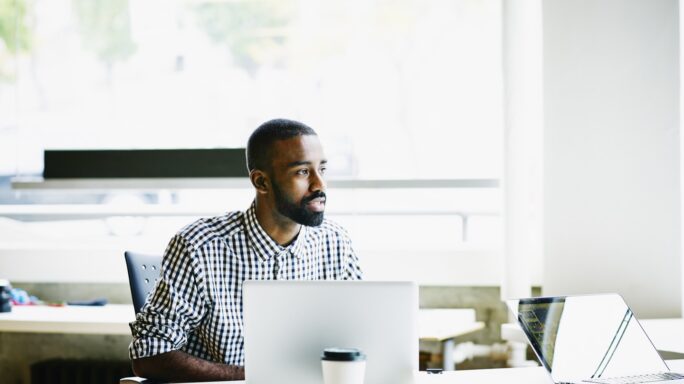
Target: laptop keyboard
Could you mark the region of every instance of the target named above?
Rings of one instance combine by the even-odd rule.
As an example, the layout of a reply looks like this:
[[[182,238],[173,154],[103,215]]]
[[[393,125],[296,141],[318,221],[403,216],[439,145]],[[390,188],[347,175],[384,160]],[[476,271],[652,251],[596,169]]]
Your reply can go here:
[[[670,372],[663,373],[631,376],[609,378],[600,378],[596,379],[584,380],[584,381],[589,383],[608,384],[629,384],[644,383],[664,381],[673,380],[684,379],[684,375],[676,373]]]

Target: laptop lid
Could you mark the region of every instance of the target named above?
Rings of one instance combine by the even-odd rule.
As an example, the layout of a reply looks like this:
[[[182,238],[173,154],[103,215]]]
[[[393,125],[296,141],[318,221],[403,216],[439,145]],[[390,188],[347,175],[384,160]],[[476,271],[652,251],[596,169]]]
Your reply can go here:
[[[243,286],[244,308],[245,366],[246,384],[294,383],[301,384],[322,384],[321,354],[328,347],[359,348],[366,356],[365,384],[393,383],[407,384],[412,382],[414,373],[418,371],[418,340],[417,327],[418,295],[416,286],[409,282],[325,281],[246,281]]]
[[[662,359],[630,309],[620,295],[616,294],[588,295],[530,298],[507,301],[507,305],[513,313],[539,359],[556,383],[569,383],[592,379],[630,376],[666,372],[670,370]]]

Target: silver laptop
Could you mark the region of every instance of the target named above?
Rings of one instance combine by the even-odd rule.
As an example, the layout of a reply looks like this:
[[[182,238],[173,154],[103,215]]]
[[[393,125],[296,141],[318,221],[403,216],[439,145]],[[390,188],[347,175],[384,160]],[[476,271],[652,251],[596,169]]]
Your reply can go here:
[[[323,382],[320,358],[324,349],[329,347],[358,348],[366,355],[365,384],[409,384],[413,382],[414,372],[418,372],[418,340],[417,325],[418,297],[417,288],[413,283],[402,282],[322,281],[246,281],[243,288],[244,306],[245,372],[247,384],[271,384],[276,383],[319,384]]]
[[[624,300],[617,294],[598,294],[591,295],[529,298],[507,301],[507,305],[513,313],[537,356],[550,375],[554,383],[601,383],[612,384],[665,382],[671,384],[684,382],[684,376],[670,371]]]

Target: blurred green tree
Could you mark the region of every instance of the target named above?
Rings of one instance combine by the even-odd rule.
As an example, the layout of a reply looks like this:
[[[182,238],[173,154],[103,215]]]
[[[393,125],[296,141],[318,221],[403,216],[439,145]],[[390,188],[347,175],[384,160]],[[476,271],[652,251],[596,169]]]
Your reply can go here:
[[[13,55],[29,51],[31,47],[31,41],[32,35],[27,23],[27,7],[26,0],[0,0],[0,81],[6,81],[14,79],[14,75],[9,67]]]
[[[192,5],[194,9],[199,24],[214,42],[226,45],[236,63],[251,74],[264,62],[269,61],[274,64],[279,64],[284,55],[282,51],[287,41],[290,22],[293,16],[293,2],[280,0],[239,0],[222,2],[207,2]]]
[[[95,53],[98,58],[107,66],[108,76],[110,76],[114,64],[119,61],[123,61],[130,57],[137,49],[131,37],[130,27],[129,0],[72,0],[72,6],[78,21],[82,40],[85,48]]]

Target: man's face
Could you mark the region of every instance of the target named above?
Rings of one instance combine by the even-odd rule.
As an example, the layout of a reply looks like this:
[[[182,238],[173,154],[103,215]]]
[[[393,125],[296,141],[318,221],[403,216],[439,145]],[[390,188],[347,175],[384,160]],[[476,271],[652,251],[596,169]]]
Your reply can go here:
[[[326,199],[325,189],[326,185],[323,179],[327,161],[317,135],[303,135],[284,140],[276,141],[271,148],[272,162],[271,175],[273,195],[276,208],[280,214],[300,224],[308,226],[318,226],[323,222]]]

